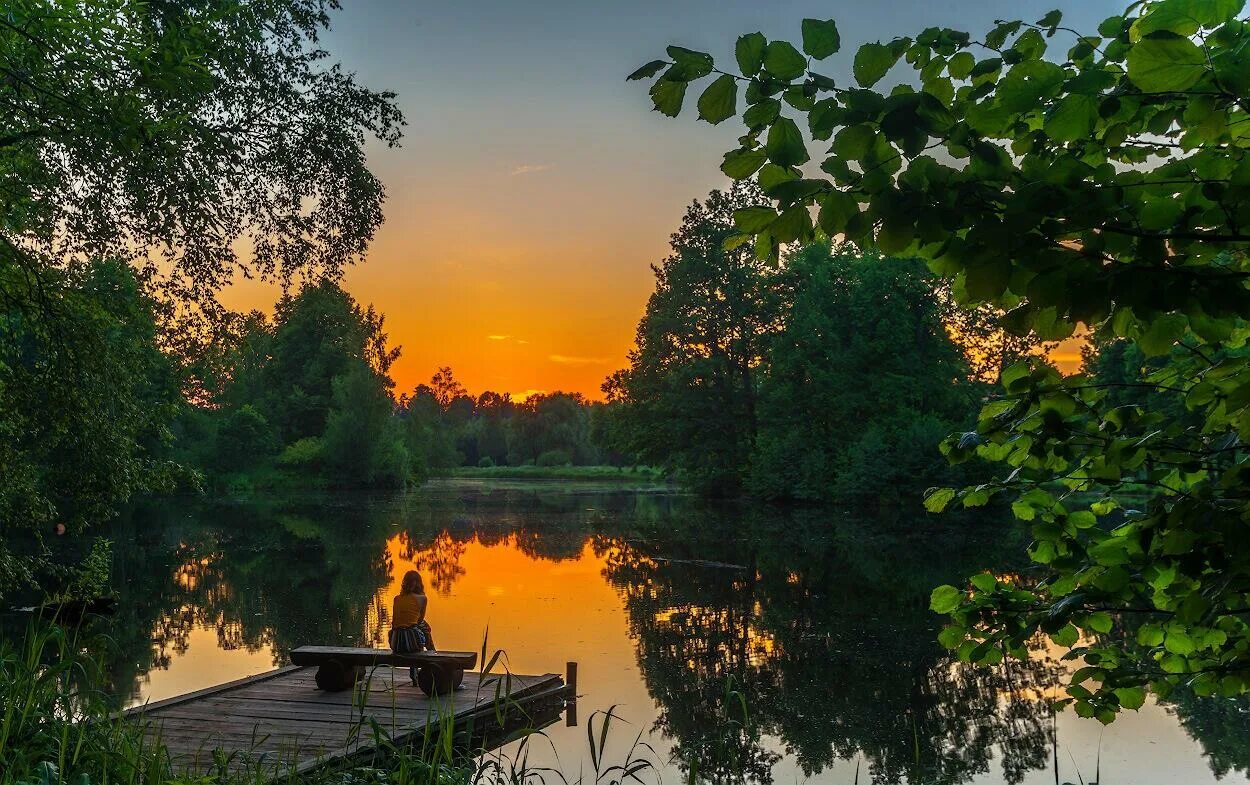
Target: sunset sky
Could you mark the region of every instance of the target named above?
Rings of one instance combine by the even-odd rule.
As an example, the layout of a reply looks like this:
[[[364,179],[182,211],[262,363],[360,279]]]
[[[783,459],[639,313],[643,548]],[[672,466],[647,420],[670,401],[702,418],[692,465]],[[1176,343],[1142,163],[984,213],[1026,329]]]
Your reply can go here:
[[[844,45],[825,70],[840,82],[849,82],[850,58],[858,44],[941,25],[981,32],[999,18],[1036,19],[1058,4],[1069,23],[1087,30],[1124,7],[1120,0],[1016,2],[905,2],[686,0],[679,2],[345,0],[323,45],[370,88],[395,90],[409,122],[401,149],[370,148],[370,163],[389,189],[385,219],[365,263],[346,274],[345,286],[356,298],[385,312],[391,340],[404,348],[392,372],[402,392],[429,378],[438,366],[449,365],[472,392],[578,391],[597,399],[603,376],[622,365],[654,282],[649,265],[661,259],[686,205],[724,183],[717,166],[742,129],[734,119],[713,127],[687,116],[673,121],[651,111],[645,84],[624,82],[624,76],[674,43],[710,52],[730,63],[735,36],[758,29],[770,37],[798,40],[801,17],[836,18]],[[270,307],[277,292],[249,284],[226,293],[226,303],[238,308]]]

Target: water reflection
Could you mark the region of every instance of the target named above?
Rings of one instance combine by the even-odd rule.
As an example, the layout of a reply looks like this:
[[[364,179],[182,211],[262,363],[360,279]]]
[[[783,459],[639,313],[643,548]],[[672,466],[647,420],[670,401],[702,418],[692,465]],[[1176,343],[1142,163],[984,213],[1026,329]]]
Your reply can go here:
[[[686,538],[618,550],[607,575],[623,591],[647,684],[663,708],[656,728],[674,737],[683,770],[718,780],[743,777],[766,783],[778,755],[760,742],[765,735],[778,737],[808,777],[823,772],[835,759],[862,756],[873,782],[961,783],[990,770],[991,759],[1000,756],[999,780],[1018,784],[1027,771],[1045,767],[1052,745],[1050,707],[1037,697],[1058,677],[1058,665],[1042,660],[985,671],[951,663],[935,641],[934,617],[926,610],[930,588],[990,564],[1009,565],[1020,544],[951,530],[940,541],[917,535],[911,526],[844,519],[831,526],[828,516],[807,511],[780,518],[746,510],[735,517],[741,537],[699,536],[699,532],[724,532],[727,521],[686,518]],[[723,710],[726,685],[740,693],[748,710],[738,723],[707,722]]]
[[[217,660],[225,676],[198,664],[195,675],[217,682],[284,663],[289,649],[308,642],[383,645],[391,596],[404,569],[421,568],[436,595],[431,605],[440,644],[476,650],[487,626],[493,642],[508,648],[518,671],[562,666],[565,657],[581,660],[591,711],[620,702],[652,724],[653,741],[686,779],[762,782],[802,777],[843,783],[858,766],[860,781],[928,783],[1060,781],[1053,766],[1073,733],[1057,728],[1046,698],[1060,667],[1045,659],[986,671],[953,664],[935,641],[937,619],[926,610],[930,588],[983,569],[1017,571],[1023,547],[1011,528],[954,521],[879,521],[816,512],[704,507],[678,496],[462,485],[406,497],[310,499],[280,503],[165,505],[134,512],[108,534],[117,543],[114,576],[122,595],[121,613],[110,622],[112,686],[120,704],[153,696],[152,681],[194,657]],[[1245,704],[1177,695],[1166,709],[1146,708],[1199,741],[1208,768],[1196,748],[1167,750],[1189,781],[1248,771],[1250,730]],[[581,730],[556,743],[584,744]],[[1099,734],[1093,723],[1078,726],[1081,734]]]

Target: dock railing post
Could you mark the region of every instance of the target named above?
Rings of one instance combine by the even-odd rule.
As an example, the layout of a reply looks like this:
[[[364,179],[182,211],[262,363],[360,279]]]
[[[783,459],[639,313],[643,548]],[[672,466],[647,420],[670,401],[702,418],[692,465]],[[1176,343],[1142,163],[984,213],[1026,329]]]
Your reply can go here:
[[[566,711],[566,727],[577,727],[577,687],[578,663],[570,660],[566,665],[566,677],[565,681],[566,695],[565,707]]]

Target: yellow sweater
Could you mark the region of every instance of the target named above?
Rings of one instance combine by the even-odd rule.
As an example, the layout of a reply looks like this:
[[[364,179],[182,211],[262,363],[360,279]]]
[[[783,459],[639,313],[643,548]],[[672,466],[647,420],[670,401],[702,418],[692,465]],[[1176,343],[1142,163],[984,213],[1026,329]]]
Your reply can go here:
[[[392,627],[396,629],[414,626],[422,622],[427,601],[425,595],[405,594],[396,595],[393,603],[392,622]]]

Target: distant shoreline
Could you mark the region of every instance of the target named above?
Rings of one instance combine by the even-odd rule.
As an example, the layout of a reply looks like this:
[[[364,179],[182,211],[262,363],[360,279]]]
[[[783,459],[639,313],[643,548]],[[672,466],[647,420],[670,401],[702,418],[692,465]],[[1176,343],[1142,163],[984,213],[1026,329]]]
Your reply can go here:
[[[649,467],[577,466],[526,466],[456,467],[435,474],[431,479],[447,478],[468,479],[533,479],[597,481],[643,483],[657,485],[670,485],[671,481],[659,470]]]

